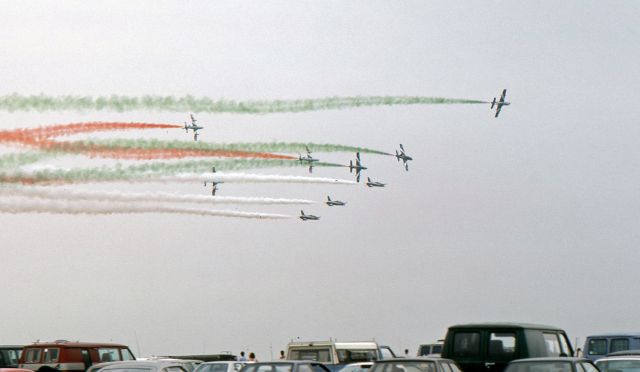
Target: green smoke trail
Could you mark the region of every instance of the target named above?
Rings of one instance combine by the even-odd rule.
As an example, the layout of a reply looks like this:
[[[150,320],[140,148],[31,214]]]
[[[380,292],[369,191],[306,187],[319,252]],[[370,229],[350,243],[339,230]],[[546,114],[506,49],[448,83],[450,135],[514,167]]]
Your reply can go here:
[[[35,163],[41,160],[51,157],[55,155],[54,153],[46,152],[30,151],[32,152],[17,153],[0,156],[0,170],[4,170],[10,168],[17,168],[21,166],[30,164]]]
[[[267,143],[212,143],[188,141],[165,141],[153,139],[109,139],[111,140],[87,141],[79,141],[81,145],[89,147],[94,146],[102,146],[118,148],[154,149],[199,150],[246,151],[255,152],[301,153],[306,151],[307,146],[312,152],[348,152],[353,153],[357,152],[384,155],[392,155],[388,153],[370,148],[331,144],[301,143],[273,142]]]
[[[64,111],[68,110],[81,111],[112,111],[121,112],[137,110],[145,110],[179,112],[210,113],[236,113],[251,114],[286,113],[374,106],[413,105],[452,104],[476,104],[487,102],[476,100],[435,97],[411,96],[375,96],[331,97],[312,99],[278,100],[258,100],[240,101],[220,99],[216,100],[208,97],[197,98],[189,95],[179,97],[147,95],[143,96],[129,96],[117,95],[93,97],[89,96],[73,96],[23,95],[15,93],[10,95],[0,96],[0,109],[11,112],[18,111]]]
[[[210,172],[213,166],[222,171],[265,168],[288,167],[301,167],[300,162],[292,160],[264,159],[227,159],[213,162],[199,160],[174,163],[149,163],[140,165],[124,166],[120,164],[92,168],[76,169],[45,169],[32,172],[16,171],[0,175],[0,180],[4,177],[14,180],[22,178],[31,180],[36,183],[60,182],[73,182],[132,181],[174,175],[180,173],[193,173]],[[338,164],[320,162],[313,165],[319,167],[342,166]],[[308,166],[303,163],[303,167]]]

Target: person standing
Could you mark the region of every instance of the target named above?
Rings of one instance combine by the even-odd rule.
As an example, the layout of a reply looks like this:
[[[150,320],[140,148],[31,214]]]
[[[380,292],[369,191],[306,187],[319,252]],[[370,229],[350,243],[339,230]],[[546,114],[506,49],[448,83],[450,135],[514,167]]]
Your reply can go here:
[[[251,362],[257,362],[256,356],[255,356],[254,352],[250,352],[249,355],[248,361]]]
[[[240,358],[239,356],[238,361],[244,362],[248,360],[247,359],[245,355],[245,352],[243,351],[240,352]]]
[[[282,350],[280,351],[280,355],[279,359],[282,360],[286,359],[284,350]]]

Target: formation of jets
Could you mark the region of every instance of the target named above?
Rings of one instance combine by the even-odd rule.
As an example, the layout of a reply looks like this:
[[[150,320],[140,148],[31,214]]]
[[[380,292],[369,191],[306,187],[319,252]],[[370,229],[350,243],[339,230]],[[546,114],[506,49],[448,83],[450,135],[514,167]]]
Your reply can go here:
[[[496,109],[495,118],[497,118],[500,113],[503,106],[511,105],[509,104],[511,103],[505,101],[507,89],[504,89],[499,100],[497,102],[495,96],[491,104],[491,109],[493,109],[495,105]]]
[[[197,131],[204,128],[204,127],[196,125],[196,121],[198,121],[194,118],[193,114],[190,114],[191,122],[189,126],[185,121],[184,124],[184,128],[187,134],[189,130],[192,130],[194,134],[194,141],[197,141],[198,135],[199,135]]]
[[[360,156],[360,152],[357,151],[355,161],[351,159],[348,166],[350,173],[355,173],[357,183],[360,182],[361,172],[368,169],[362,163]],[[498,117],[503,107],[512,104],[506,100],[507,89],[503,89],[499,99],[495,97],[491,103],[491,109],[495,109],[495,117]],[[401,160],[406,171],[409,171],[408,162],[413,160],[412,156],[407,155],[404,146],[400,144],[400,149],[395,151],[395,156],[398,162]],[[315,163],[320,160],[313,157],[309,148],[305,145],[306,151],[306,156],[299,155],[298,159],[301,164],[306,163],[309,167],[309,173],[311,173]],[[194,136],[196,142],[199,135],[198,130],[205,128],[196,124],[197,121],[192,114],[190,114],[191,124],[184,123],[184,128],[187,133],[192,129]],[[306,214],[301,209],[299,218],[303,221],[314,220],[319,220],[321,217],[310,214]],[[346,202],[337,200],[333,200],[328,195],[325,204],[330,207],[335,206],[345,206]],[[378,181],[374,181],[368,176],[366,186],[371,188],[376,187],[385,187],[386,184]],[[209,181],[212,185],[212,195],[215,195],[219,184],[223,182]],[[212,173],[216,172],[215,167],[212,167]],[[203,184],[207,186],[207,180]]]

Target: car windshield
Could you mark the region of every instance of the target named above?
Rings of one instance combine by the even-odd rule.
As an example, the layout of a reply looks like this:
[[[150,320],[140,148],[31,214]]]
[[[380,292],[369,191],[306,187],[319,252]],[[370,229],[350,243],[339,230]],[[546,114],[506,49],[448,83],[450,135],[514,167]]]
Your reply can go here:
[[[335,351],[337,351],[339,363],[344,364],[362,362],[375,361],[377,358],[377,349],[340,349]]]
[[[343,372],[369,372],[371,368],[371,364],[367,364],[363,365],[361,364],[358,364],[354,365],[348,365],[338,371]]]
[[[321,362],[332,362],[330,358],[330,348],[323,349],[294,350],[290,351],[288,359],[293,360],[307,360]]]
[[[197,367],[196,372],[226,372],[229,366],[225,363],[217,363],[215,364],[201,364],[201,365]]]
[[[395,362],[375,363],[372,372],[437,372],[435,362],[427,361],[409,361],[405,362],[401,361],[393,361]]]
[[[554,362],[544,362],[525,362],[513,363],[508,366],[505,372],[572,372],[572,366],[570,362],[552,361]]]
[[[598,368],[603,372],[640,372],[640,359],[636,360],[599,360],[595,363]]]

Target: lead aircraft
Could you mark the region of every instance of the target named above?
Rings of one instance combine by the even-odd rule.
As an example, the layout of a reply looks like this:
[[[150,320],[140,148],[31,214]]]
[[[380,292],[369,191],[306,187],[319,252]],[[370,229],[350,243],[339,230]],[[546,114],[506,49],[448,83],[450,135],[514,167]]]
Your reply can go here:
[[[319,220],[320,218],[320,217],[313,215],[306,215],[303,210],[301,210],[301,214],[299,217],[302,221],[311,220]]]
[[[504,89],[500,98],[497,102],[495,96],[491,104],[491,109],[493,109],[496,105],[496,109],[495,118],[497,118],[503,106],[511,105],[509,104],[511,103],[505,101],[507,89]]]

